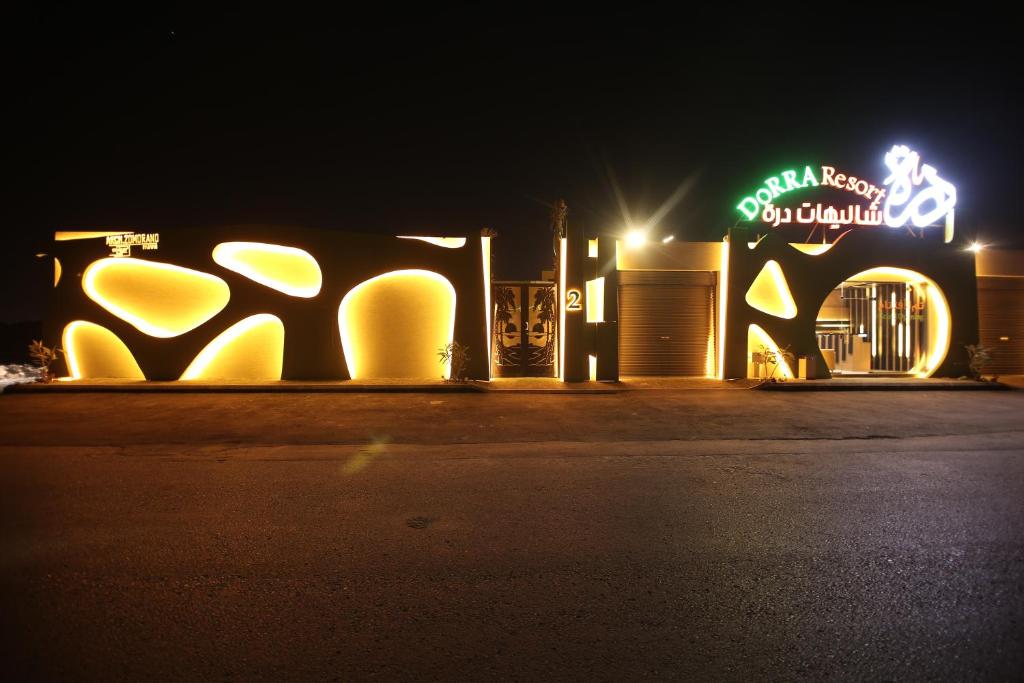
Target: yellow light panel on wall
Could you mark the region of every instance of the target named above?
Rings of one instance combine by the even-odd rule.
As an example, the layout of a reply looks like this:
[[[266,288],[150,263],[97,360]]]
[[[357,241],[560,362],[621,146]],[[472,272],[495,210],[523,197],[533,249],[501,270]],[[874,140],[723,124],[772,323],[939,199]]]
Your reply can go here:
[[[294,297],[311,298],[318,294],[322,286],[322,274],[316,259],[305,250],[293,247],[253,242],[225,242],[217,245],[212,252],[213,260],[223,267],[238,273],[258,283]]]
[[[437,351],[453,340],[456,305],[456,292],[450,282],[438,273],[424,270],[400,270],[383,274],[360,283],[345,295],[339,308],[339,326],[349,374],[354,379],[435,379],[441,376],[450,378],[450,367],[440,364]],[[473,349],[482,354],[484,349]]]
[[[745,297],[746,302],[754,308],[770,315],[787,319],[794,318],[797,314],[797,308],[780,265],[775,260],[768,260],[747,291]]]
[[[564,381],[565,351],[566,307],[565,303],[566,291],[567,247],[567,238],[562,237],[559,241],[559,283],[557,293],[559,300],[559,343],[557,349],[557,357],[558,377]]]
[[[492,313],[491,270],[491,237],[482,235],[481,239],[483,283],[485,303],[485,322],[486,326],[485,337],[488,340],[487,344],[488,366],[488,379],[490,379],[492,367],[492,345],[490,341]]]
[[[59,259],[55,257],[54,260],[54,287],[57,287],[61,278],[62,274],[62,268],[61,263]]]
[[[819,255],[824,253],[831,249],[835,244],[831,243],[817,244],[803,243],[789,243],[789,246],[803,253],[810,255]]]
[[[720,257],[720,266],[718,278],[718,289],[717,293],[718,299],[717,340],[717,370],[716,377],[724,380],[725,333],[728,308],[728,290],[729,258],[730,242],[724,239]]]
[[[272,314],[258,314],[246,318],[233,325],[212,340],[197,356],[181,376],[181,380],[281,380],[285,331],[282,321]]]
[[[118,231],[56,231],[54,237],[55,241],[71,241],[85,239],[104,238],[108,236],[112,236],[128,234],[132,231],[129,230],[122,230]]]
[[[83,273],[82,286],[87,296],[106,310],[150,336],[165,338],[178,336],[199,326],[221,311],[228,303],[230,291],[226,283],[214,275],[165,263],[132,258],[104,258],[92,263]]]
[[[436,246],[453,249],[464,247],[467,241],[465,237],[435,237],[413,236],[398,236],[398,239],[418,240],[432,244]]]
[[[590,280],[586,282],[586,318],[587,322],[604,322],[604,294],[605,278],[601,277],[594,280]]]
[[[144,375],[127,346],[111,331],[99,325],[87,321],[77,320],[68,324],[63,331],[62,344],[65,351],[70,376],[75,379],[90,379],[94,378],[144,380]]]
[[[748,329],[748,360],[753,352],[760,352],[763,347],[769,351],[774,353],[777,363],[776,375],[784,378],[793,379],[795,376],[791,368],[781,354],[779,347],[766,331],[758,325],[752,323]]]

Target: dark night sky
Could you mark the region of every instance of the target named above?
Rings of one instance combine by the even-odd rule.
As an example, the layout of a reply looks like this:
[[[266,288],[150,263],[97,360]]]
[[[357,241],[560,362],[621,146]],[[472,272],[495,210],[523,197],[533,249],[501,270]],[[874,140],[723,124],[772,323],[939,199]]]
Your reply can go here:
[[[1011,21],[997,16],[891,17],[890,10],[853,6],[845,18],[783,17],[737,11],[728,16],[685,18],[651,9],[598,19],[510,9],[506,16],[482,17],[460,9],[428,16],[293,16],[175,11],[147,16],[58,11],[22,17],[7,26],[8,141],[7,257],[5,261],[0,320],[40,319],[49,275],[33,257],[55,227],[124,228],[168,232],[180,226],[256,223],[381,232],[498,230],[498,277],[535,277],[548,262],[547,203],[564,196],[571,218],[592,230],[617,228],[622,221],[607,179],[611,167],[636,220],[643,220],[685,180],[689,189],[660,227],[684,239],[718,239],[736,217],[733,207],[740,196],[781,167],[830,161],[881,181],[883,152],[896,142],[908,143],[958,187],[958,231],[993,243],[1021,246],[1022,181],[1019,79]]]

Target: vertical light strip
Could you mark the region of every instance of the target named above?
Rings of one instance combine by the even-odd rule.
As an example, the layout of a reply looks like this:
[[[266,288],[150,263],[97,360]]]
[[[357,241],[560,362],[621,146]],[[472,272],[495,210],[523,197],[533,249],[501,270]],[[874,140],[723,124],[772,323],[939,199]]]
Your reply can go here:
[[[559,343],[558,356],[559,378],[564,381],[565,339],[565,303],[566,279],[567,253],[567,238],[560,238],[559,269],[559,288],[557,294],[559,298]]]
[[[724,354],[728,291],[728,271],[730,242],[723,240],[719,278],[719,292],[718,339],[717,378],[724,379]]]
[[[589,323],[600,323],[605,321],[604,314],[604,293],[605,277],[600,277],[594,280],[590,280],[586,282],[586,300],[585,304],[586,312],[586,321]]]
[[[716,370],[715,361],[716,340],[715,336],[716,328],[713,320],[709,320],[708,336],[707,340],[705,366],[705,377],[714,379]],[[714,301],[713,294],[709,292],[709,297],[712,297],[709,306],[714,312]]]
[[[931,350],[924,371],[921,376],[928,377],[936,370],[947,354],[950,341],[950,312],[944,296],[940,289],[928,282],[926,286],[926,291],[929,301],[934,301],[934,307],[929,306],[929,315],[933,312],[937,315],[936,336],[934,344],[930,344]]]
[[[904,333],[903,331],[904,325],[902,322],[897,325],[897,357],[902,357],[904,354]]]
[[[877,356],[877,338],[878,334],[877,315],[876,285],[871,285],[871,354],[873,358]]]
[[[905,307],[904,311],[905,331],[905,352],[904,357],[908,359],[910,358],[911,345],[911,297],[910,295],[911,287],[908,282],[905,286]]]
[[[481,240],[482,252],[485,307],[487,358],[488,364],[487,368],[488,380],[491,377],[492,365],[493,342],[491,290],[491,278],[490,237],[482,236]]]

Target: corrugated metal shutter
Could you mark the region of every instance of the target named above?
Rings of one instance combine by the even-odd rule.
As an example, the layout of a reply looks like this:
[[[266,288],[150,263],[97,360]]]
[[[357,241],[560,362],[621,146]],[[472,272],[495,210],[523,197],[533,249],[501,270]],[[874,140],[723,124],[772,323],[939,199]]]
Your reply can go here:
[[[1024,278],[978,277],[978,300],[980,340],[982,345],[993,349],[993,362],[984,369],[987,374],[1024,374]]]
[[[716,274],[709,272],[621,271],[619,275],[619,375],[676,376],[702,376],[706,374],[708,363],[709,332],[712,328],[714,307],[713,296]]]

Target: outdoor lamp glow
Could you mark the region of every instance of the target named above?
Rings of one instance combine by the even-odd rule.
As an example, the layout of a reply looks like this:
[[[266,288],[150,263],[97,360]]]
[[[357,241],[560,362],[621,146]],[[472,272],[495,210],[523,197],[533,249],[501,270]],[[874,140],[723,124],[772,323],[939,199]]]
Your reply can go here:
[[[630,248],[637,248],[643,246],[647,240],[646,231],[639,229],[633,229],[628,232],[625,237],[626,245]]]

